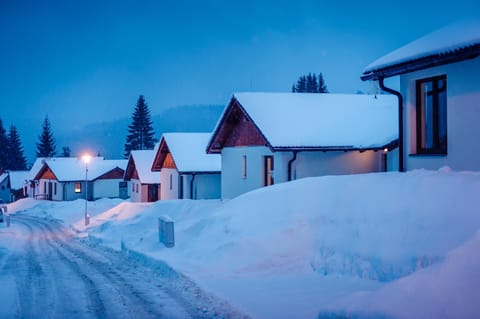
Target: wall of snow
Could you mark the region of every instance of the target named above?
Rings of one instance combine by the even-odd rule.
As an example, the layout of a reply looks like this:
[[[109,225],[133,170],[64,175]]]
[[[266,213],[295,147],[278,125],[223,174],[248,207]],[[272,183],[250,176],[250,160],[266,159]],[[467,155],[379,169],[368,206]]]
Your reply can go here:
[[[437,169],[444,166],[448,166],[455,170],[480,170],[480,144],[478,140],[480,133],[480,126],[478,122],[480,115],[480,57],[475,59],[419,71],[401,76],[400,87],[404,98],[405,120],[405,161],[407,171],[418,168]],[[448,156],[432,156],[418,155],[410,156],[416,152],[415,103],[416,105],[415,84],[416,80],[441,75],[447,75],[447,124]]]

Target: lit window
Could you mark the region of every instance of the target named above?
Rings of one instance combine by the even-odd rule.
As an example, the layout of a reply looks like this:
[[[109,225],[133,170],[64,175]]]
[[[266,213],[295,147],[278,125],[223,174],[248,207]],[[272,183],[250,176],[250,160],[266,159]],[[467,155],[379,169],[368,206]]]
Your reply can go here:
[[[81,193],[82,191],[82,183],[78,182],[75,183],[74,192],[77,193]]]
[[[440,76],[431,78],[419,80],[416,84],[417,94],[416,112],[417,148],[417,153],[422,154],[427,154],[442,155],[447,154],[447,107],[446,86],[447,88],[446,76]]]
[[[247,177],[247,157],[245,154],[242,158],[242,178],[246,179]]]
[[[263,177],[264,182],[264,186],[274,185],[274,182],[272,174],[272,173],[274,169],[274,163],[273,156],[265,156],[264,159],[264,179]]]

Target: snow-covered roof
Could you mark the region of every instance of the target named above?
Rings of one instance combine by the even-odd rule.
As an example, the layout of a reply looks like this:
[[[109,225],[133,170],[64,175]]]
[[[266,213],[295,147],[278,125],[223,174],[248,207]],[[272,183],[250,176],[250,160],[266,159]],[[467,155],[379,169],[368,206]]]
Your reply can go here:
[[[152,164],[156,153],[156,149],[158,149],[158,142],[154,150],[137,150],[131,151],[128,165],[134,164],[137,171],[138,176],[141,183],[144,184],[160,183],[160,172],[154,171],[151,170]]]
[[[206,147],[211,137],[212,133],[163,133],[162,138],[166,144],[170,152],[175,163],[176,167],[179,172],[221,172],[221,157],[217,154],[206,154]]]
[[[10,180],[10,184],[12,189],[17,190],[23,188],[23,187],[28,179],[28,177],[30,173],[30,171],[26,170],[24,171],[11,171],[9,172]]]
[[[268,146],[275,150],[295,148],[317,148],[332,149],[339,148],[362,149],[381,148],[397,140],[398,130],[396,113],[397,109],[396,97],[388,95],[329,94],[307,93],[235,93],[218,123],[209,146],[213,143],[221,125],[226,121],[225,116],[229,108],[234,106],[236,100],[262,134],[267,142]]]
[[[59,181],[78,181],[85,180],[85,170],[86,166],[82,159],[71,157],[69,158],[53,158],[43,159],[43,163],[48,166]],[[91,181],[96,179],[102,175],[118,167],[119,168],[125,170],[127,162],[127,160],[106,160],[102,157],[93,157],[88,164],[88,180]],[[38,175],[41,169],[41,167],[35,174],[34,176]]]
[[[0,175],[0,183],[4,182],[5,179],[8,178],[8,174],[9,173],[5,172],[1,174]]]
[[[434,64],[442,64],[454,62],[456,60],[444,60],[449,56],[457,56],[462,60],[474,57],[480,55],[480,21],[463,21],[443,28],[422,37],[380,58],[375,61],[366,67],[363,74],[362,79],[366,80],[374,77],[374,73],[378,71],[406,64],[407,65],[420,60],[424,60],[435,59]],[[398,75],[412,69],[412,66],[405,66],[404,69],[396,71],[395,74],[386,74],[389,76]],[[412,70],[428,67],[432,62],[421,66],[417,66]]]

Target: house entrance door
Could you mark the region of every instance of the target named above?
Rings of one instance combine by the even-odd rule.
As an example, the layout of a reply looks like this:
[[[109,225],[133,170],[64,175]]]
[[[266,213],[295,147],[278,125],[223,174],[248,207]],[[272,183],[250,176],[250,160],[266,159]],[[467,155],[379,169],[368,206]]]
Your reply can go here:
[[[158,201],[158,184],[149,184],[148,187],[148,196],[147,201],[149,202],[153,202]]]

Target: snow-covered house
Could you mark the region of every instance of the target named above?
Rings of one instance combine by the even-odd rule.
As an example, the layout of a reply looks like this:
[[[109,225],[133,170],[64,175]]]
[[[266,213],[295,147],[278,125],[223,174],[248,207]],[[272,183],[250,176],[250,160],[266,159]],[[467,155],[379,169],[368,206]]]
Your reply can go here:
[[[206,154],[206,147],[212,133],[165,133],[162,137],[152,165],[152,171],[160,171],[161,191],[161,199],[209,199],[220,198],[221,168],[221,160],[219,154]]]
[[[62,200],[66,201],[87,197],[89,201],[104,197],[113,198],[126,198],[128,195],[128,183],[122,180],[127,162],[126,160],[105,160],[101,157],[95,157],[86,165],[81,159],[75,158],[54,158],[44,159],[41,161],[42,165],[35,174],[30,185],[36,185],[34,195],[35,198],[41,198],[53,200]]]
[[[9,171],[8,174],[9,174],[11,193],[11,200],[12,202],[25,197],[27,196],[27,182],[30,171]]]
[[[222,164],[222,198],[231,198],[257,188],[305,177],[336,174],[351,174],[383,171],[394,167],[396,156],[392,156],[397,140],[397,132],[395,100],[392,96],[382,95],[375,96],[365,95],[289,93],[236,93],[232,97],[218,123],[207,147],[208,154],[221,154]]]
[[[11,198],[10,193],[10,185],[9,176],[7,172],[2,172],[0,175],[0,199],[5,203],[9,203]]]
[[[480,116],[480,21],[470,21],[451,25],[416,40],[380,58],[367,66],[362,76],[362,80],[377,80],[381,88],[397,96],[398,100],[399,144],[399,170],[410,170],[418,168],[437,169],[443,166],[448,166],[456,170],[480,170],[480,145],[478,141],[480,130],[478,123]],[[384,79],[399,76],[400,84],[400,91],[385,86]]]
[[[139,150],[131,151],[128,161],[127,167],[125,171],[124,178],[125,181],[130,181],[131,187],[131,200],[135,202],[153,202],[159,200],[160,188],[160,172],[153,172],[151,168],[158,144],[154,150]]]

